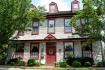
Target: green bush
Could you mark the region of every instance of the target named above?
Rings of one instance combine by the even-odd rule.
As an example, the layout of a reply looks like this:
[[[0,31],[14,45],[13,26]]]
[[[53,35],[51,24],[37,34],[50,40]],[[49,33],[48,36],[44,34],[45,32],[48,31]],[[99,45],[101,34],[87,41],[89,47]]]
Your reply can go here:
[[[18,62],[18,58],[12,58],[14,59],[10,59],[7,61],[7,65],[16,65]]]
[[[105,67],[105,61],[101,62],[98,62],[97,65],[99,67]]]
[[[23,60],[19,60],[17,64],[19,66],[24,66],[25,64],[25,62]]]
[[[28,63],[28,67],[29,66],[39,65],[40,64],[39,61],[38,61],[34,59],[29,59],[27,65]]]
[[[67,67],[67,65],[66,61],[60,61],[62,62],[58,62],[58,66],[60,67],[64,67],[62,68]]]
[[[90,67],[91,65],[91,63],[89,62],[85,62],[85,64],[83,64],[87,67]]]
[[[88,57],[84,57],[81,59],[81,63],[84,67],[85,66],[85,62],[90,62],[92,66],[94,62],[93,58]]]
[[[98,62],[97,65],[97,67],[102,67],[103,66],[102,62]]]
[[[78,61],[73,61],[72,66],[75,67],[80,67],[81,65],[82,64]]]

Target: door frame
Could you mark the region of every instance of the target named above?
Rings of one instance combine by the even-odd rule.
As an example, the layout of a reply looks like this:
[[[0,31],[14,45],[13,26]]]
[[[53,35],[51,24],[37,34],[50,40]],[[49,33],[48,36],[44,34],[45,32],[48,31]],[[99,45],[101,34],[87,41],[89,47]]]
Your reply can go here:
[[[56,46],[56,42],[46,42],[46,54],[45,58],[46,56],[45,61],[45,65],[47,65],[47,46],[51,46],[52,45],[47,45],[47,43],[54,43],[55,44],[54,48],[55,46],[55,63],[56,61],[56,56],[57,58],[56,54],[57,56],[56,52],[57,48]]]

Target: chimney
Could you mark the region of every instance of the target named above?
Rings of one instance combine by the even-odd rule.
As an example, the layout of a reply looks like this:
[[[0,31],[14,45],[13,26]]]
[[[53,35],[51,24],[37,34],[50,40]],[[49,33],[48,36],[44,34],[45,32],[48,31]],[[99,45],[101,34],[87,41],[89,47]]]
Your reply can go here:
[[[55,2],[51,2],[49,5],[49,13],[58,13],[58,7],[56,3]]]
[[[71,3],[71,11],[74,12],[79,10],[80,9],[79,5],[79,1],[75,0]]]

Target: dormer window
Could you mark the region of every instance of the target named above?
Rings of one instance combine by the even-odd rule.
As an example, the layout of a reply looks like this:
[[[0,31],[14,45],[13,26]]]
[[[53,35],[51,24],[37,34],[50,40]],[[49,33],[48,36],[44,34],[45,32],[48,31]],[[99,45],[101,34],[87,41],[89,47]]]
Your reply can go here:
[[[71,10],[72,12],[80,10],[79,9],[79,1],[75,0],[71,3]]]
[[[39,30],[39,22],[37,21],[38,22],[34,21],[32,25],[32,34],[38,34]]]
[[[55,2],[51,2],[49,5],[49,13],[57,13],[58,12],[58,8],[56,3]]]

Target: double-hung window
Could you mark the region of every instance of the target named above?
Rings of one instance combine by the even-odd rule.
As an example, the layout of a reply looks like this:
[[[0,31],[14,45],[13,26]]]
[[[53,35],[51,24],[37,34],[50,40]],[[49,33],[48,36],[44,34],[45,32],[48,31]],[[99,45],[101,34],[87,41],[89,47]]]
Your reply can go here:
[[[64,25],[64,29],[65,33],[68,33],[72,31],[72,27],[70,23],[70,19],[66,18],[65,21]]]
[[[32,25],[32,34],[38,34],[39,30],[39,22],[34,22]]]
[[[49,19],[48,22],[48,33],[55,33],[55,24],[54,19]]]
[[[65,53],[64,58],[73,57],[74,56],[73,51],[73,42],[66,42],[64,43]]]
[[[39,44],[35,43],[36,44],[32,43],[30,49],[30,57],[36,59],[40,58],[39,57]]]

